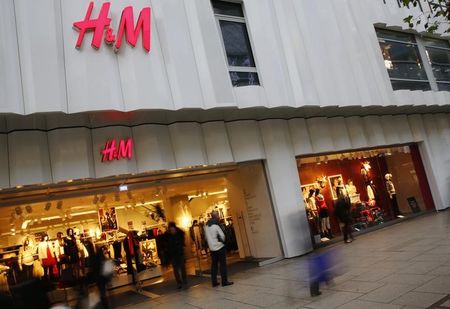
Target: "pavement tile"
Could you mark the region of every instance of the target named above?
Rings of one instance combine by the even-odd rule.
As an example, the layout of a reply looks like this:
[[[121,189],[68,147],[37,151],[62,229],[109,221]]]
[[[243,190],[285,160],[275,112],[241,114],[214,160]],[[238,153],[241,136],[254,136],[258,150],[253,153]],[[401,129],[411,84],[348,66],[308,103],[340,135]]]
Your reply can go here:
[[[429,273],[441,265],[442,265],[442,261],[416,261],[418,262],[413,262],[408,264],[407,266],[397,270],[396,272],[398,273],[409,274],[427,274]]]
[[[393,304],[413,306],[424,307],[426,308],[430,306],[440,300],[447,295],[443,294],[439,294],[429,293],[417,292],[413,291],[407,293],[396,299],[391,303]]]
[[[410,274],[397,274],[397,273],[386,277],[378,281],[380,283],[400,283],[414,285],[420,286],[427,282],[431,281],[433,279],[437,277],[433,275]]]
[[[367,293],[380,287],[384,284],[380,283],[372,282],[356,281],[350,280],[332,287],[329,289],[335,290],[351,292],[363,293]]]
[[[371,282],[375,282],[388,276],[392,274],[393,271],[391,270],[386,270],[380,269],[382,270],[373,270],[363,273],[360,275],[353,278],[352,280],[364,281]]]
[[[443,265],[439,266],[429,273],[432,275],[450,275],[450,266],[446,265]]]
[[[369,301],[385,303],[389,303],[395,299],[410,291],[416,287],[414,286],[403,284],[389,283],[361,297],[360,299]]]
[[[336,308],[351,301],[352,300],[357,298],[363,295],[359,293],[345,292],[333,292],[329,293],[324,291],[323,294],[315,299],[312,303],[306,305],[305,307],[310,308]]]
[[[235,294],[234,295],[226,296],[225,299],[231,300],[251,305],[263,307],[271,306],[286,300],[288,299],[288,297],[260,292],[255,293]]]
[[[436,293],[450,294],[450,276],[440,276],[434,279],[415,289],[415,291],[423,292]]]
[[[249,308],[261,308],[259,307],[250,305],[239,302],[234,301],[227,299],[215,299],[214,301],[202,300],[197,300],[193,302],[187,304],[192,305],[198,308],[217,309],[228,309]]]
[[[306,305],[310,303],[311,303],[311,301],[298,299],[299,298],[287,298],[281,302],[275,304],[265,308],[274,309],[286,309],[297,308],[301,308]]]
[[[399,309],[403,307],[401,305],[387,304],[380,303],[364,301],[356,299],[357,300],[353,300],[350,302],[338,307],[340,309]]]

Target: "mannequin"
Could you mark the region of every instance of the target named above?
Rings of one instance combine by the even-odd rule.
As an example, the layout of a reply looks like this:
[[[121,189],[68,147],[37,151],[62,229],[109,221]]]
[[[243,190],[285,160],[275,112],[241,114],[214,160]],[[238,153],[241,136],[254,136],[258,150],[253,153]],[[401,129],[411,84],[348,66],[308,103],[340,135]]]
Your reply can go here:
[[[201,234],[200,227],[197,220],[195,220],[194,219],[193,224],[190,229],[191,234],[191,238],[195,245],[198,252],[201,252],[202,248],[202,239]]]
[[[62,274],[62,265],[65,261],[64,251],[65,241],[63,237],[63,233],[62,232],[58,232],[57,235],[57,239],[55,243],[55,252],[58,262],[58,264],[57,262],[59,276],[63,275]]]
[[[134,231],[129,231],[126,238],[124,239],[123,244],[126,255],[127,269],[127,273],[132,275],[133,284],[137,284],[137,278],[136,271],[139,272],[141,267],[140,262],[140,251],[139,242],[137,238],[137,233]],[[136,270],[134,268],[133,263],[134,261],[136,265]]]
[[[77,279],[79,276],[79,256],[77,244],[73,229],[72,228],[68,228],[66,232],[67,234],[64,247],[65,256],[69,265],[72,268],[73,274]]]
[[[22,272],[23,272],[24,278],[26,280],[30,280],[32,279],[34,259],[34,255],[36,254],[36,247],[35,247],[33,242],[28,235],[24,240],[23,245],[20,249],[19,252],[19,267]]]
[[[357,189],[355,185],[354,184],[352,179],[350,179],[349,178],[348,183],[346,186],[346,190],[352,204],[355,204],[360,203],[359,193],[358,195],[357,190]]]
[[[321,193],[320,189],[316,189],[315,195],[316,205],[319,210],[320,224],[321,222],[320,227],[321,233],[323,237],[333,238],[331,231],[330,221],[329,216],[328,207],[325,201],[324,197]]]
[[[395,187],[392,181],[392,174],[389,173],[385,175],[386,184],[386,188],[389,195],[391,202],[391,206],[395,217],[401,216],[401,214],[399,210],[398,204],[396,196],[396,192]]]
[[[348,193],[345,187],[344,182],[342,177],[338,177],[337,180],[336,192],[336,196],[339,197],[339,194],[337,193],[341,192],[345,197],[348,197]],[[337,189],[338,188],[340,189]]]
[[[47,234],[43,235],[43,240],[39,243],[38,250],[38,255],[42,265],[44,269],[44,278],[47,280],[51,279],[50,280],[54,278],[53,271],[53,269],[56,265],[57,261],[54,249],[52,244],[49,240],[49,238]]]
[[[84,277],[85,273],[86,259],[90,256],[85,246],[81,241],[81,237],[79,229],[75,229],[74,232],[75,237],[75,241],[78,253],[79,259],[78,265],[79,269],[79,275]]]
[[[310,188],[309,193],[307,200],[306,208],[308,212],[308,214],[314,218],[318,218],[319,216],[319,215],[316,203],[315,194],[315,190]]]

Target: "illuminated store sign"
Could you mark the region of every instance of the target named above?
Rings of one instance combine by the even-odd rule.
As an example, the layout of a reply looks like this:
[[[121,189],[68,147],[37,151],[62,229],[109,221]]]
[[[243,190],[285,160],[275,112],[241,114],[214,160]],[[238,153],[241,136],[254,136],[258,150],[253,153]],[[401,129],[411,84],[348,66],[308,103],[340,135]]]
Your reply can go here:
[[[101,150],[102,157],[101,162],[109,162],[115,160],[120,160],[126,158],[129,160],[132,159],[133,140],[130,138],[126,139],[121,139],[118,144],[115,140],[111,140],[107,141],[102,151]]]
[[[150,52],[151,36],[151,7],[146,7],[141,10],[135,27],[134,21],[133,6],[128,6],[123,9],[118,29],[116,35],[111,27],[111,19],[109,16],[110,2],[103,3],[99,14],[96,19],[92,19],[91,16],[93,9],[94,3],[90,1],[84,20],[73,23],[73,27],[79,32],[78,38],[76,44],[76,48],[80,48],[82,44],[85,35],[87,31],[93,31],[93,36],[91,44],[93,48],[98,49],[101,47],[103,38],[106,43],[114,47],[114,51],[118,51],[122,44],[123,36],[125,35],[127,42],[135,48],[140,33],[142,33],[142,39],[143,47],[146,52]]]

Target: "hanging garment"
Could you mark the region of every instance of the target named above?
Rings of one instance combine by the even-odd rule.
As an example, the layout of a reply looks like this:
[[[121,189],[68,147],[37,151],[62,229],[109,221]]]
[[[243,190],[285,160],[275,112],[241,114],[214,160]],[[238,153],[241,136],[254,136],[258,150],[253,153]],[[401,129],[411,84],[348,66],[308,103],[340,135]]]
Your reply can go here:
[[[375,195],[373,189],[371,185],[367,185],[367,193],[369,200],[373,200],[375,199]]]

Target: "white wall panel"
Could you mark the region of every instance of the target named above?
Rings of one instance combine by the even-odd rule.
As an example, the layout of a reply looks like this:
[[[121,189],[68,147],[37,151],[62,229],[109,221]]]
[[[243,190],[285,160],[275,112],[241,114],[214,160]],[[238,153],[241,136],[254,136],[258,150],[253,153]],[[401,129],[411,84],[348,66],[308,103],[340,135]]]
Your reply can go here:
[[[24,112],[22,85],[20,70],[19,53],[17,41],[17,37],[15,16],[14,1],[12,0],[4,0],[0,2],[0,40],[1,44],[0,53],[0,68],[1,72],[0,77],[0,113],[18,113],[23,114]]]
[[[130,128],[121,126],[116,126],[112,127],[107,127],[92,130],[92,139],[93,147],[92,147],[96,177],[99,178],[109,176],[134,173],[137,172],[135,148],[133,144],[133,155],[131,160],[124,158],[120,160],[106,161],[102,163],[102,151],[105,147],[106,141],[116,140],[117,148],[121,139],[125,139],[132,138],[132,132]]]
[[[365,133],[369,147],[373,147],[382,145],[386,145],[386,141],[384,135],[383,128],[381,122],[380,117],[376,116],[365,116],[367,117],[362,117],[362,122]]]
[[[345,118],[341,117],[334,117],[328,119],[328,123],[330,127],[330,133],[332,137],[334,148],[335,151],[342,150],[347,150],[352,148],[351,134],[348,132]]]
[[[283,35],[280,35],[280,39],[283,45],[282,51],[284,52],[284,56],[289,64],[288,69],[291,84],[296,86],[292,90],[296,106],[309,105],[313,105],[318,104],[318,96],[313,77],[312,68],[308,59],[309,57],[307,48],[303,41],[304,37],[296,15],[294,4],[292,0],[284,1],[272,1],[277,18],[278,24],[280,31]]]
[[[48,148],[47,135],[45,132],[37,131],[16,131],[18,132],[13,132],[8,135],[9,164],[10,168],[10,182],[11,186],[45,183],[51,183],[52,179],[50,162]]]
[[[161,125],[140,125],[132,128],[137,161],[137,168],[139,173],[155,170],[173,169],[177,167],[176,165],[175,158],[173,151],[168,127]]]
[[[272,0],[260,0],[256,1],[245,1],[244,6],[247,19],[247,25],[253,45],[253,52],[261,84],[264,88],[266,93],[269,106],[295,106],[292,93],[292,87],[289,81],[286,63],[280,48],[267,48],[270,46],[280,46],[281,44],[279,37],[280,33],[278,26],[274,18],[276,16],[273,11]]]
[[[18,21],[17,26],[18,40],[20,51],[20,58],[25,108],[25,113],[29,114],[37,112],[62,111],[67,112],[67,104],[64,57],[62,34],[61,13],[61,2],[53,0],[32,1],[22,0],[14,0],[16,17]]]
[[[161,49],[158,29],[154,20],[152,20],[151,35],[151,50],[148,54],[142,47],[141,35],[134,49],[129,44],[124,41],[120,51],[117,54],[118,63],[120,74],[120,80],[123,91],[125,110],[150,109],[173,109],[174,107],[166,70],[163,53]],[[134,16],[136,20],[142,8],[149,6],[149,1],[145,0],[133,0]],[[117,0],[113,3],[119,9],[128,6],[131,2],[124,0]]]
[[[260,126],[266,155],[266,165],[272,196],[273,203],[285,257],[292,257],[304,254],[312,250],[310,237],[310,231],[300,190],[300,183],[292,144],[287,123],[283,120],[267,120],[260,122]]]
[[[184,1],[195,56],[204,100],[205,107],[209,108],[219,106],[235,106],[236,104],[232,89],[225,55],[220,38],[220,33],[213,14],[210,0],[197,0],[195,1]]]
[[[391,115],[380,116],[380,118],[386,142],[388,145],[401,143],[401,140],[395,124],[395,118]]]
[[[189,30],[189,26],[184,7],[183,0],[152,0],[153,12],[155,19],[155,23],[159,33],[160,43],[164,54],[165,62],[175,107],[177,109],[185,107],[203,107],[204,105],[200,82],[191,40]]]
[[[122,87],[120,81],[120,77],[117,56],[111,47],[106,45],[102,40],[102,47],[98,50],[94,50],[91,46],[92,36],[92,32],[88,32],[84,37],[84,41],[79,51],[75,47],[79,32],[73,29],[72,24],[77,21],[84,20],[90,0],[80,0],[78,1],[61,1],[64,43],[64,52],[66,68],[66,74],[68,101],[69,106],[68,109],[69,113],[73,113],[92,110],[124,110]],[[115,18],[113,25],[117,27],[122,7],[113,2],[111,4],[111,16]],[[103,1],[96,0],[91,17],[97,18]],[[122,47],[130,48],[126,44]]]
[[[295,119],[288,120],[288,124],[293,145],[295,155],[297,156],[306,154],[313,153],[313,149],[306,120],[302,118],[297,118]]]
[[[54,182],[72,179],[92,178],[96,177],[95,173],[92,149],[92,140],[90,130],[85,128],[76,128],[72,129],[59,129],[48,132],[48,139],[51,167]]]
[[[264,159],[265,157],[264,149],[261,138],[259,127],[257,121],[238,121],[226,123],[226,125],[234,159],[237,162],[241,162],[253,160]]]
[[[197,123],[177,123],[169,126],[169,130],[176,161],[177,167],[181,168],[190,166],[205,165],[208,163],[201,126]]]
[[[214,164],[223,163],[234,162],[233,153],[232,155],[231,147],[229,142],[228,135],[224,122],[210,122],[208,123],[202,124],[202,128],[206,150],[208,160],[208,164]]]
[[[9,173],[8,150],[8,136],[5,134],[0,134],[0,188],[10,188]]]
[[[308,133],[309,131],[312,146],[315,153],[329,152],[333,144],[333,141],[330,132],[330,126],[328,123],[328,118],[322,117],[315,118],[311,118],[306,120],[308,127]]]

